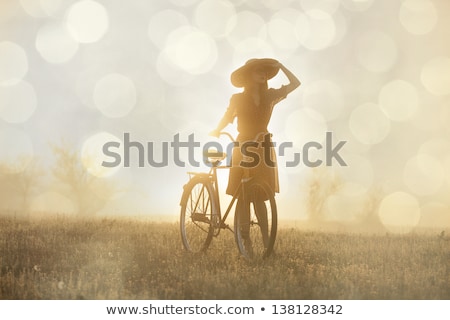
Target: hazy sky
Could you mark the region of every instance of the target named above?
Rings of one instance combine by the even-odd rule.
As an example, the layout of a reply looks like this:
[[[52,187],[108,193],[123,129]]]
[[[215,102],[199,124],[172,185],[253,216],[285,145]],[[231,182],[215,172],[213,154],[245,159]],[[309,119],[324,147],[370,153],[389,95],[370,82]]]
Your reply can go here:
[[[91,173],[119,182],[124,190],[104,208],[103,213],[138,215],[176,215],[183,184],[187,181],[186,171],[206,168],[176,167],[169,153],[169,166],[164,168],[138,167],[134,161],[130,168],[101,169],[101,146],[108,141],[122,142],[124,133],[130,133],[131,139],[143,143],[154,142],[156,160],[161,154],[162,141],[171,141],[177,133],[184,142],[191,133],[202,144],[215,140],[207,135],[216,125],[227,107],[230,96],[240,91],[229,82],[230,73],[251,58],[271,57],[279,60],[301,79],[302,86],[276,106],[270,126],[275,142],[293,142],[295,148],[279,159],[281,191],[277,198],[281,217],[300,219],[306,218],[306,193],[311,171],[302,164],[288,169],[284,164],[308,141],[323,142],[326,132],[332,132],[334,141],[346,140],[342,155],[349,167],[341,168],[335,164],[324,176],[322,186],[330,185],[333,176],[339,177],[340,187],[325,200],[324,210],[329,219],[350,221],[363,212],[368,199],[377,192],[381,202],[378,213],[383,223],[403,226],[435,226],[450,225],[450,142],[449,137],[450,111],[450,3],[446,0],[247,0],[116,1],[66,0],[2,0],[0,8],[0,161],[10,163],[22,155],[34,155],[46,167],[52,164],[50,144],[66,139],[82,153],[96,160],[85,164]],[[42,187],[31,204],[37,208],[71,208],[70,199],[54,190]],[[277,87],[287,81],[279,74],[269,85]],[[222,172],[220,180],[225,189],[226,174]],[[201,150],[197,149],[197,159],[201,161]]]

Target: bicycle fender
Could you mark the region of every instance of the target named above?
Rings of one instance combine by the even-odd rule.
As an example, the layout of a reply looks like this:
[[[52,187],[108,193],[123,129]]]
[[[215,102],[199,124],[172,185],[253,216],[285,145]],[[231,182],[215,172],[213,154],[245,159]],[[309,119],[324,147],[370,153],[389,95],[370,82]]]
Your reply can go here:
[[[210,183],[210,175],[206,173],[196,173],[183,187],[183,193],[179,203],[180,207],[186,201],[189,194],[190,193],[186,192],[186,188],[191,184],[202,182],[206,184],[209,183]]]

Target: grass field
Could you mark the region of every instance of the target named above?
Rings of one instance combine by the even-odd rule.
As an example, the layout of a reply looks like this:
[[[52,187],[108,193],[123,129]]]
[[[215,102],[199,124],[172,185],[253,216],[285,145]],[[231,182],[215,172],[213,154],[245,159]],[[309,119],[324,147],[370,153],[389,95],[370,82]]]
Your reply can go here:
[[[439,232],[401,235],[387,234],[366,234],[310,231],[283,227],[279,228],[275,255],[263,262],[252,264],[240,259],[232,234],[226,231],[213,241],[208,253],[198,258],[188,254],[182,250],[177,223],[162,223],[134,220],[111,219],[73,220],[66,218],[55,218],[37,221],[23,221],[0,217],[0,299],[245,299],[450,299],[450,239]]]

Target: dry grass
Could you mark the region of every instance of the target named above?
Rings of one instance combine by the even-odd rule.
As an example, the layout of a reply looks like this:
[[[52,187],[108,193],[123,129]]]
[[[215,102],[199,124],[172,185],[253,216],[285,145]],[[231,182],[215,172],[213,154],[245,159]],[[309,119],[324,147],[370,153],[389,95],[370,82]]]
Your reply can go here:
[[[226,231],[214,240],[207,255],[193,256],[183,252],[177,224],[148,222],[133,220],[71,220],[64,217],[38,221],[22,221],[0,217],[0,299],[7,299],[371,299],[450,299],[450,279],[449,275],[450,243],[449,238],[438,234],[372,235],[308,231],[280,227],[275,256],[261,263],[251,264],[238,257],[232,234]]]

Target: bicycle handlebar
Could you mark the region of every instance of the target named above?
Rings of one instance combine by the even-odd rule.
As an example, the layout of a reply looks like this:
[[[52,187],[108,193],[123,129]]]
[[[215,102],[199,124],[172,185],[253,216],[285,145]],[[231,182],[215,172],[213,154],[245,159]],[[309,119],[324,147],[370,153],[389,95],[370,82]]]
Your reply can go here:
[[[232,142],[236,142],[236,141],[230,133],[224,131],[220,131],[222,132],[219,132],[219,136],[224,135],[228,137],[229,137]],[[269,133],[265,132],[261,132],[259,133],[258,133],[253,141],[256,142],[259,140],[260,136],[268,134],[272,135]]]
[[[219,132],[219,136],[224,135],[228,137],[229,137],[232,142],[235,142],[235,140],[231,134],[227,132],[223,131],[221,132]]]

